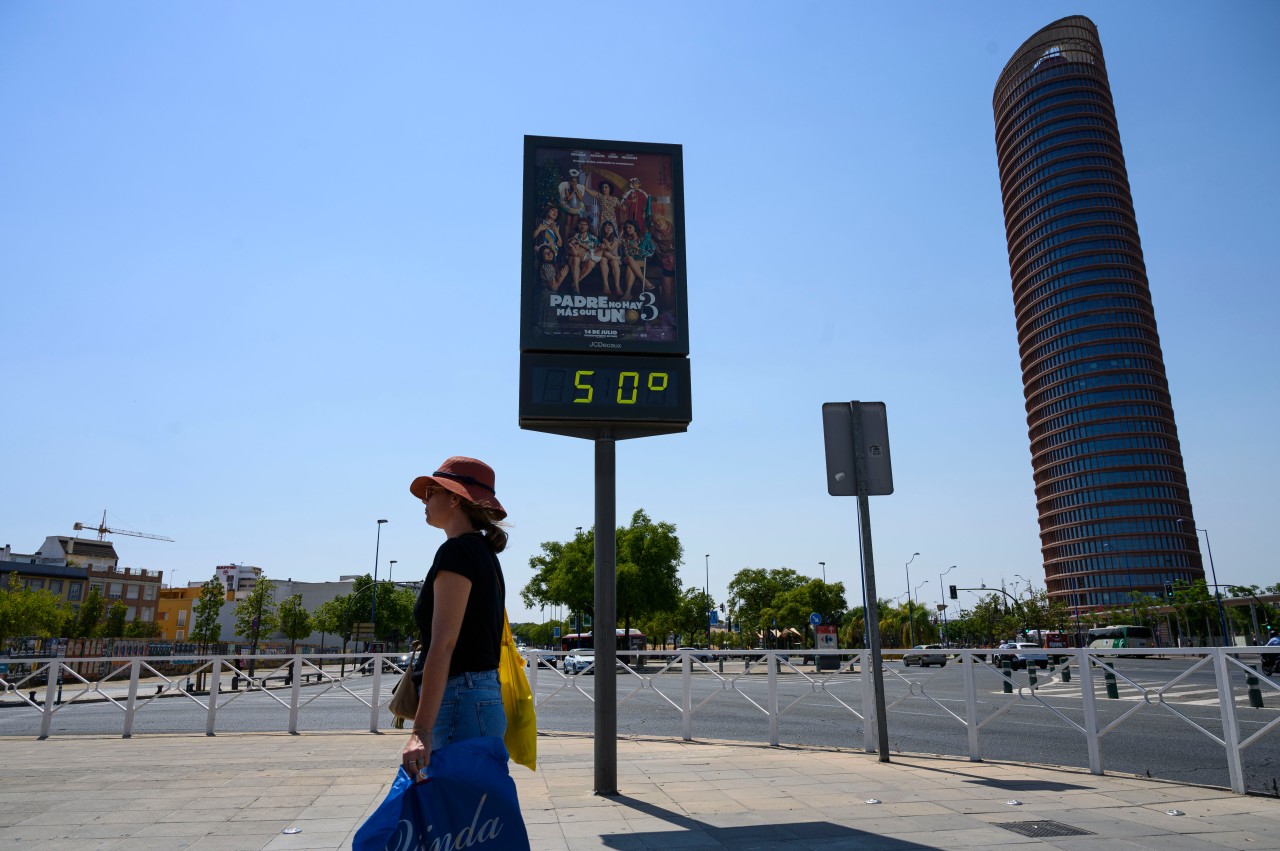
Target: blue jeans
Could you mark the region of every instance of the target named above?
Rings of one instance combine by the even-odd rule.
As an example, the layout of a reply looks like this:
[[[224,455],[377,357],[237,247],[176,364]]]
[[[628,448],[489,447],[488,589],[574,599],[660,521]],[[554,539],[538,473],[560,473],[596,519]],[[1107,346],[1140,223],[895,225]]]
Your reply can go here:
[[[506,726],[506,718],[497,669],[479,672],[467,672],[447,679],[439,711],[432,732],[432,750],[438,749],[458,740],[483,736],[504,737]]]

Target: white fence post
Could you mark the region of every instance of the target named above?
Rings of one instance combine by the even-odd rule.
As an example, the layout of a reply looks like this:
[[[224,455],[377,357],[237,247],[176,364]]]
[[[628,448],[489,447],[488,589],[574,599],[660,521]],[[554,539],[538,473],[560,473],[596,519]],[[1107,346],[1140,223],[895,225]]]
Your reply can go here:
[[[1100,720],[1098,716],[1095,691],[1093,666],[1088,651],[1084,649],[1076,649],[1074,652],[1077,660],[1078,674],[1080,682],[1085,733],[1090,771],[1096,775],[1103,775],[1101,752]]]
[[[1240,737],[1234,695],[1230,679],[1230,671],[1226,648],[1213,648],[1213,660],[1223,727],[1223,737],[1232,790],[1238,794],[1247,794],[1244,776],[1241,752],[1239,745]]]
[[[56,691],[56,682],[57,676],[56,672],[62,660],[56,659],[45,664],[46,676],[46,685],[41,726],[40,740],[46,739],[49,735]]]
[[[216,727],[216,714],[220,689],[220,679],[224,658],[220,656],[213,656],[210,673],[210,683],[208,695],[208,709],[206,727],[206,736],[214,736]]]
[[[778,659],[778,651],[768,651],[767,662],[767,672],[768,694],[767,702],[769,723],[769,738],[771,746],[777,747],[779,743],[779,736],[778,681],[777,677]]]
[[[859,655],[858,659],[862,679],[863,717],[863,749],[868,753],[874,753],[878,751],[875,728],[875,703],[873,674],[870,668],[872,656],[869,650],[864,650]]]
[[[962,650],[961,659],[965,697],[966,719],[966,728],[968,741],[969,757],[971,761],[981,761],[980,733],[977,704],[976,680],[974,666],[975,658],[972,650]]]
[[[682,738],[686,741],[692,741],[692,657],[690,651],[684,651],[681,655],[682,687],[681,712],[682,724]]]
[[[296,735],[298,731],[298,720],[300,701],[300,690],[302,675],[302,655],[295,655],[291,663],[291,680],[292,684],[288,733]]]
[[[126,702],[124,727],[122,733],[122,738],[131,738],[137,702],[141,663],[141,659],[135,657],[130,663],[129,689]]]
[[[373,678],[370,699],[370,721],[369,731],[376,734],[379,729],[380,692],[383,660],[385,654],[377,654],[370,658],[373,666],[372,672]]]

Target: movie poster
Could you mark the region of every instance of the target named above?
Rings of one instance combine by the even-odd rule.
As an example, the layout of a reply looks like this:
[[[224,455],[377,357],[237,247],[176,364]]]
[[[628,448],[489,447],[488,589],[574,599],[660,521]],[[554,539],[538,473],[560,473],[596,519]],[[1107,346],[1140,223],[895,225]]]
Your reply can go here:
[[[675,145],[526,137],[522,263],[523,309],[522,350],[687,354],[687,300],[685,289],[681,148]]]

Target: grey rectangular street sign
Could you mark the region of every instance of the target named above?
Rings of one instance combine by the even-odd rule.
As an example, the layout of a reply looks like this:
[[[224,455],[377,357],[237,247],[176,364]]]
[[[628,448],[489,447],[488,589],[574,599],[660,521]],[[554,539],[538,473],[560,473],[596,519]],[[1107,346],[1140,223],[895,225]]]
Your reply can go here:
[[[855,402],[823,403],[822,410],[826,459],[828,493],[833,496],[857,496],[858,488],[855,479],[855,463],[854,416],[858,416],[862,441],[861,452],[864,461],[866,494],[871,495],[888,495],[893,493],[893,487],[888,435],[886,405],[881,402]]]

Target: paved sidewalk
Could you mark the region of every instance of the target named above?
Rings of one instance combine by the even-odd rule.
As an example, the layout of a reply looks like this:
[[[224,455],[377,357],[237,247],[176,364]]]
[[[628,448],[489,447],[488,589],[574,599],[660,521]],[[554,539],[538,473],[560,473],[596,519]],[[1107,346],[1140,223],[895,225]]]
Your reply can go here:
[[[1280,849],[1280,801],[1217,790],[1065,769],[896,754],[888,765],[863,752],[719,742],[629,738],[618,741],[619,797],[594,796],[593,740],[587,735],[549,733],[539,736],[541,763],[537,773],[512,765],[533,848],[537,851],[568,849],[884,849],[1162,849]],[[63,737],[42,742],[26,738],[0,738],[0,849],[343,849],[389,787],[403,742],[401,735],[307,733],[203,736]],[[1085,835],[1031,838],[1000,826],[1017,822],[1074,828]]]

